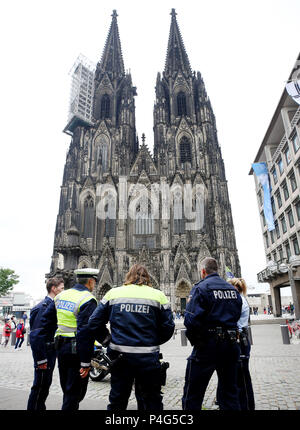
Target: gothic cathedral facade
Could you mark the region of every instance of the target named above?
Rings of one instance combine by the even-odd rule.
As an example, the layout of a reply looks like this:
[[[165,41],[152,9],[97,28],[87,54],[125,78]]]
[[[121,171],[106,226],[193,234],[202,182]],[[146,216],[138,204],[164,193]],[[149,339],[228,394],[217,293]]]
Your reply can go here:
[[[149,151],[143,134],[141,143],[138,139],[135,124],[135,98],[137,94],[130,74],[125,72],[117,21],[117,13],[113,12],[111,24],[101,60],[97,65],[94,78],[93,123],[87,124],[79,121],[74,127],[64,170],[59,209],[57,219],[51,268],[46,277],[61,275],[68,287],[74,283],[73,269],[91,266],[100,270],[96,295],[99,300],[110,288],[122,285],[129,267],[136,262],[144,264],[150,273],[153,287],[161,289],[170,300],[172,309],[184,309],[188,295],[192,287],[200,278],[200,264],[205,257],[212,256],[218,260],[221,276],[225,277],[225,266],[229,267],[236,277],[241,275],[223,160],[218,142],[215,117],[200,73],[192,71],[179,29],[174,8],[171,14],[171,23],[165,67],[162,74],[158,73],[156,81],[156,97],[154,107],[154,139],[153,154]],[[187,228],[191,221],[187,217],[184,196],[190,193],[191,201],[191,213],[195,213],[196,221],[193,228]],[[106,216],[108,204],[116,216]],[[128,208],[134,215],[129,217]],[[165,186],[166,193],[161,192]]]

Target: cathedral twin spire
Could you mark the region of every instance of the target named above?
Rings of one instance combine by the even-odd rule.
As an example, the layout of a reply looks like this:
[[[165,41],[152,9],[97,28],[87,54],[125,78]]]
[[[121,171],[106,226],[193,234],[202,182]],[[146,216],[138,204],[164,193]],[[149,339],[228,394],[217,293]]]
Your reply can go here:
[[[171,24],[168,43],[165,67],[165,74],[168,76],[180,70],[188,76],[192,74],[192,71],[179,28],[176,17],[175,9],[172,9],[171,14]],[[117,21],[117,14],[116,10],[113,10],[111,25],[109,30],[101,60],[98,66],[102,72],[107,72],[119,76],[124,76],[125,72]]]
[[[117,20],[117,14],[116,10],[113,10],[111,26],[108,35],[102,56],[99,66],[102,72],[107,72],[120,77],[125,75],[125,72],[120,40],[118,27]]]
[[[165,74],[168,76],[172,76],[172,74],[178,72],[179,69],[188,76],[192,74],[192,72],[187,53],[186,52],[182,38],[177,21],[175,9],[172,9],[171,16],[172,16],[171,23],[167,52],[165,67]]]

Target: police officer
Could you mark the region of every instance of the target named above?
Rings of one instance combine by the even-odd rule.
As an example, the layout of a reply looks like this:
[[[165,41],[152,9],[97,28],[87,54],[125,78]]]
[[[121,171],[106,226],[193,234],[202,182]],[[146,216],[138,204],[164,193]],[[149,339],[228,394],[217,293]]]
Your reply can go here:
[[[236,381],[237,377],[237,368],[239,357],[239,351],[237,329],[237,322],[240,318],[242,302],[240,295],[233,286],[221,279],[217,273],[218,267],[215,259],[207,257],[202,261],[201,276],[202,280],[193,288],[191,297],[187,305],[184,322],[187,329],[186,334],[191,343],[194,347],[187,364],[182,402],[183,410],[201,410],[203,400],[207,386],[214,371],[216,370],[220,386],[223,394],[220,400],[220,409],[240,409],[238,398],[238,393]]]
[[[30,394],[28,399],[27,410],[46,410],[46,406],[45,403],[49,393],[49,389],[51,385],[53,372],[55,366],[56,356],[53,339],[55,329],[47,333],[46,343],[46,356],[47,362],[44,361],[43,353],[41,354],[41,342],[45,341],[41,335],[41,318],[43,313],[53,301],[55,296],[64,290],[64,281],[60,278],[52,278],[47,281],[46,287],[48,294],[46,297],[31,310],[29,323],[30,327],[30,342],[34,363],[34,379]]]
[[[42,327],[45,332],[55,327],[56,328],[55,337],[55,345],[57,353],[60,381],[63,392],[63,399],[62,410],[78,410],[80,401],[84,398],[87,388],[90,363],[93,352],[93,340],[87,330],[88,319],[95,309],[97,305],[96,299],[92,294],[96,284],[99,271],[96,269],[86,268],[73,271],[77,276],[78,283],[72,288],[64,291],[55,297],[54,302],[47,309],[42,318]]]
[[[239,393],[239,399],[241,410],[255,410],[255,404],[254,395],[251,377],[249,369],[249,364],[251,345],[248,332],[250,316],[250,308],[246,299],[247,287],[245,280],[241,278],[233,278],[228,281],[234,286],[241,295],[242,301],[243,302],[242,307],[241,316],[237,324],[239,332],[240,360],[239,359],[237,382]]]
[[[145,267],[139,264],[134,264],[126,275],[125,285],[111,289],[103,298],[89,320],[89,329],[94,333],[100,328],[105,326],[110,320],[111,334],[111,341],[108,346],[107,352],[112,360],[116,360],[111,370],[111,388],[107,410],[126,410],[133,383],[138,387],[138,409],[155,410],[163,409],[161,390],[161,365],[159,359],[159,346],[170,339],[174,330],[174,323],[170,306],[166,297],[162,291],[150,287],[150,277]]]

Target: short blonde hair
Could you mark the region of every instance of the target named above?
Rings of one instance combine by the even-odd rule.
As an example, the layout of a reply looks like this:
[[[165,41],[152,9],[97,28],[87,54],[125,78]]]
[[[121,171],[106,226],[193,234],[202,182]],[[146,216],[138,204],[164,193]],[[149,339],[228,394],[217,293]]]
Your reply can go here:
[[[242,278],[232,278],[227,281],[228,282],[238,289],[238,291],[244,295],[246,295],[247,291],[247,286],[245,280]]]

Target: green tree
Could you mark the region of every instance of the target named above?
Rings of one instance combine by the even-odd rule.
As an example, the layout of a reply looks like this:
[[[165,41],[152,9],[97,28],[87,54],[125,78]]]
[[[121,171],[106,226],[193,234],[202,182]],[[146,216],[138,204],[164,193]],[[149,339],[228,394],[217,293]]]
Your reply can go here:
[[[19,282],[18,278],[20,277],[12,270],[7,268],[0,268],[0,297],[3,296],[13,289],[13,286]]]

